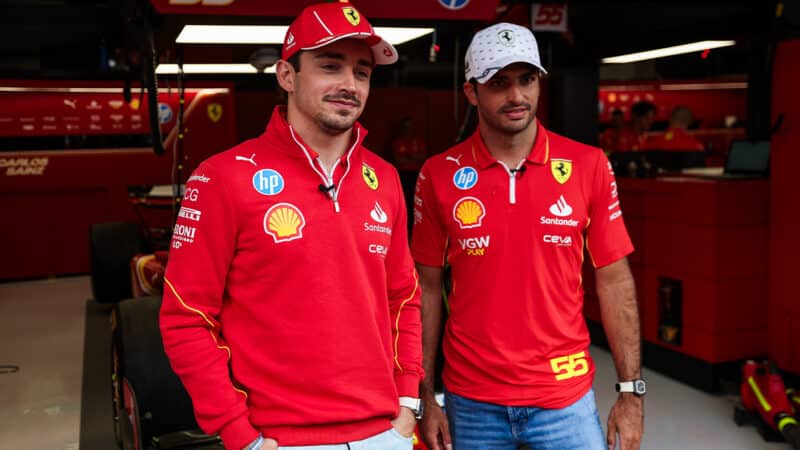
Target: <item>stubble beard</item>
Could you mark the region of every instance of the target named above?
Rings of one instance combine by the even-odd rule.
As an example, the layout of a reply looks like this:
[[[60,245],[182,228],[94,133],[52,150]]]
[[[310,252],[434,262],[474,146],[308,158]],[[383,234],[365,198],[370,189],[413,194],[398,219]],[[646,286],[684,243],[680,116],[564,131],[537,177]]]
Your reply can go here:
[[[319,127],[326,132],[333,135],[337,135],[345,132],[351,129],[357,118],[358,117],[353,117],[345,113],[341,114],[337,112],[331,113],[320,111],[314,117],[315,120]]]
[[[528,118],[523,122],[505,122],[501,119],[503,112],[507,105],[494,112],[485,112],[482,118],[491,128],[504,135],[512,136],[524,131],[528,128],[535,119],[536,109],[529,104],[524,105],[528,108]]]
[[[335,110],[332,112],[324,110],[320,110],[314,117],[319,127],[328,133],[334,135],[340,134],[346,132],[351,129],[353,125],[360,115],[360,112],[355,114],[351,114],[343,110]],[[338,96],[324,96],[322,99],[323,104],[330,101],[337,100],[344,100],[356,103],[357,107],[361,107],[361,102],[353,96],[347,95],[340,95]]]

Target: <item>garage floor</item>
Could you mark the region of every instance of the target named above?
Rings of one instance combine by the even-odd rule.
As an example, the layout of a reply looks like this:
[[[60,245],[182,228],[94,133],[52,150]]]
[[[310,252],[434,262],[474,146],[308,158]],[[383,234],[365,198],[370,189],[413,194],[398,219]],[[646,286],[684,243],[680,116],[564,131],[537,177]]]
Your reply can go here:
[[[86,300],[90,295],[89,277],[68,277],[49,280],[8,283],[0,283],[0,340],[3,344],[0,354],[0,365],[19,365],[19,372],[0,375],[0,448],[26,450],[78,450],[81,413],[81,396]],[[737,428],[732,421],[732,400],[726,397],[709,395],[645,369],[649,392],[646,403],[646,430],[642,448],[647,450],[672,449],[705,449],[723,448],[731,450],[788,449],[788,444],[765,444],[752,428]],[[599,410],[604,421],[614,399],[613,384],[615,377],[610,354],[599,348],[591,348],[597,365],[595,387]],[[106,408],[111,413],[111,405],[82,405],[91,408]]]

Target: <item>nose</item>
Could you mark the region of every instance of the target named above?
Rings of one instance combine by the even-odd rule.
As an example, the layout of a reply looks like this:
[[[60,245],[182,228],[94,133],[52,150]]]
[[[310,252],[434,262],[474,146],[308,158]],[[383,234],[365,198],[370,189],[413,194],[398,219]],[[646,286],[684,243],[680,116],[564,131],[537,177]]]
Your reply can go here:
[[[513,83],[508,89],[507,94],[507,99],[509,103],[518,104],[523,103],[525,99],[521,87],[517,83]]]
[[[351,94],[355,94],[356,90],[356,82],[355,75],[353,70],[344,70],[340,79],[339,86],[339,90]]]

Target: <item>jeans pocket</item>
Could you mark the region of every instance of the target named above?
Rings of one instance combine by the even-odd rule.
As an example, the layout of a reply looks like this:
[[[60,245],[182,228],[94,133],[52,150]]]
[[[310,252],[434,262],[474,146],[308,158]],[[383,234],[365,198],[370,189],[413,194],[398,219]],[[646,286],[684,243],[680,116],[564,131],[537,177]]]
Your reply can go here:
[[[393,427],[390,431],[391,434],[397,438],[402,440],[405,442],[412,442],[413,440],[413,435],[409,437],[405,437],[395,429]]]

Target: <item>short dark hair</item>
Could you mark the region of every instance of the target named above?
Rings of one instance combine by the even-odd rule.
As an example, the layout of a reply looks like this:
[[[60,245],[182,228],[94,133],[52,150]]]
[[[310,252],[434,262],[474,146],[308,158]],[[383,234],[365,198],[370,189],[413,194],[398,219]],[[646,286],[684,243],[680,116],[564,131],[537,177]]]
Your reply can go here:
[[[286,60],[290,64],[291,64],[295,71],[298,72],[300,71],[300,55],[302,51],[296,53]]]
[[[294,68],[295,72],[300,72],[300,55],[303,51],[300,51],[289,57],[286,61]],[[288,103],[288,93],[278,84],[279,97],[279,101],[284,104]]]
[[[632,105],[631,112],[632,116],[637,117],[643,117],[650,113],[655,113],[656,108],[654,104],[648,101],[640,101]]]

